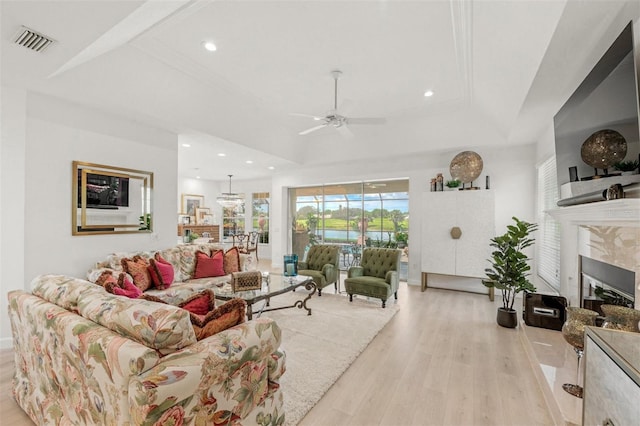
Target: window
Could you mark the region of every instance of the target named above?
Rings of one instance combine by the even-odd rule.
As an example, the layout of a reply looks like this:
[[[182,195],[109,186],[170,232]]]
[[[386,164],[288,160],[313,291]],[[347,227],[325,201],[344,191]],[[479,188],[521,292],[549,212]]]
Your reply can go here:
[[[557,207],[558,194],[556,161],[555,156],[550,158],[538,167],[538,176],[537,191],[538,195],[537,206],[537,221],[539,226],[536,244],[536,270],[537,275],[555,289],[559,291],[560,287],[560,279],[559,275],[560,265],[560,230],[559,225],[546,211]]]
[[[243,234],[245,231],[245,204],[244,201],[236,207],[223,207],[223,237],[227,237],[238,234]],[[237,194],[242,198],[244,199],[244,194]]]
[[[302,256],[306,247],[320,242],[342,244],[353,244],[382,247],[397,247],[401,242],[404,247],[408,233],[409,203],[408,191],[410,182],[406,179],[399,180],[376,181],[294,188],[289,189],[290,214],[289,216],[293,234],[292,243],[292,252]]]
[[[270,200],[268,191],[261,193],[252,193],[252,212],[253,230],[259,232],[259,243],[265,244],[269,243],[269,206]]]

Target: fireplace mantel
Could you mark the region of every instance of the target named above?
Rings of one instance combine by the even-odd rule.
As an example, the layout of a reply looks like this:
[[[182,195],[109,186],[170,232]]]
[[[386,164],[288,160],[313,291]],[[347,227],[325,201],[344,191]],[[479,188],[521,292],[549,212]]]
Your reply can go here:
[[[557,208],[547,211],[552,217],[561,223],[569,223],[577,225],[629,226],[640,227],[640,198],[625,198],[622,199],[603,201]]]

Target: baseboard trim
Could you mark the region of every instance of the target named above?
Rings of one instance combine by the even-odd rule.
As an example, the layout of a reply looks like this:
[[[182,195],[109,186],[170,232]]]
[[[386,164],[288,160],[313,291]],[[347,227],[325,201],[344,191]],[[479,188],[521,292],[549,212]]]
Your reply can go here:
[[[12,349],[13,347],[13,339],[11,338],[0,338],[0,349]]]

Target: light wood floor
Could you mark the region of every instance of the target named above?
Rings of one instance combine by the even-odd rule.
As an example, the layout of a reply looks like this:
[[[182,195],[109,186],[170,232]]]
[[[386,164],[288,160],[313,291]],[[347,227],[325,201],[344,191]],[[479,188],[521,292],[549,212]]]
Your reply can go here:
[[[400,311],[301,422],[302,425],[549,425],[553,423],[518,335],[519,331],[500,328],[495,322],[497,304],[484,295],[434,289],[421,293],[419,287],[402,284],[399,293]],[[0,425],[28,425],[33,424],[11,398],[10,383],[13,372],[13,351],[4,349],[0,354]]]

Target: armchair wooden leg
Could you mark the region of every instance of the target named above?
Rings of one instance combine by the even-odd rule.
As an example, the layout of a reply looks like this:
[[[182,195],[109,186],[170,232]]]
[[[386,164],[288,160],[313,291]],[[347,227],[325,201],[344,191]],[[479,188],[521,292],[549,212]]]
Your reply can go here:
[[[382,308],[386,308],[386,300],[382,300]]]
[[[353,300],[353,294],[349,294],[349,301],[352,302]]]
[[[394,294],[395,300],[399,299],[398,298],[397,290]]]
[[[321,294],[322,289],[318,288],[318,295],[320,298]]]

